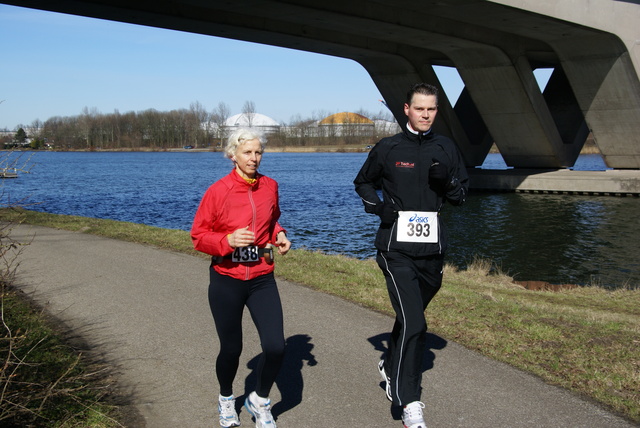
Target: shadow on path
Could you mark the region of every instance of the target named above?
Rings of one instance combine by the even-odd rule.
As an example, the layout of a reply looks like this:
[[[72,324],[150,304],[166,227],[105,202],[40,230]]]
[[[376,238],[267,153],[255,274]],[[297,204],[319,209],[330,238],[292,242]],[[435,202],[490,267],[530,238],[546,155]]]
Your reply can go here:
[[[311,352],[314,346],[311,342],[311,336],[304,334],[299,334],[287,338],[285,344],[285,353],[282,366],[275,383],[281,395],[281,400],[272,406],[272,413],[275,419],[281,414],[295,407],[302,402],[304,383],[302,372],[303,365],[313,366],[317,365],[317,361]],[[247,363],[247,367],[251,370],[251,374],[245,379],[245,395],[238,401],[241,406],[245,398],[253,389],[256,383],[256,376],[255,372],[260,356],[259,354]]]
[[[422,369],[423,373],[433,368],[436,356],[433,350],[443,350],[447,345],[447,341],[441,337],[431,333],[427,333],[426,338],[426,344],[425,351],[422,362]],[[382,333],[366,339],[371,343],[375,350],[381,352],[380,359],[384,357],[388,348],[388,344],[390,333]],[[394,420],[400,420],[402,415],[402,407],[391,405],[389,409]],[[379,385],[384,394],[385,391],[385,383],[381,380]]]

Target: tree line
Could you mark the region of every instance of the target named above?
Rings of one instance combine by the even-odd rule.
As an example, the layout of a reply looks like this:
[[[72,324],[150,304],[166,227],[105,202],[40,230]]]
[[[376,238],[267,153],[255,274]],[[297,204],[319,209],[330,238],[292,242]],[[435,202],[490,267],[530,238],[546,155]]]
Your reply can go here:
[[[143,111],[122,113],[117,111],[107,114],[85,107],[80,115],[63,117],[58,116],[52,117],[43,122],[36,120],[29,126],[20,125],[15,135],[3,138],[4,147],[27,147],[37,149],[48,147],[59,150],[164,150],[183,147],[204,148],[219,148],[226,137],[225,121],[231,116],[229,106],[221,101],[212,111],[208,111],[200,102],[193,102],[188,109],[181,109],[162,112],[154,109],[148,109]],[[284,124],[276,131],[268,134],[269,146],[309,146],[324,145],[373,144],[384,135],[374,131],[364,133],[353,127],[354,131],[337,133],[329,131],[320,134],[316,131],[312,132],[310,126],[330,113],[317,112],[312,118],[293,117],[288,125]],[[388,110],[373,114],[360,111],[356,113],[371,119],[394,120]],[[243,107],[242,113],[251,116],[256,113],[255,104],[248,100]]]

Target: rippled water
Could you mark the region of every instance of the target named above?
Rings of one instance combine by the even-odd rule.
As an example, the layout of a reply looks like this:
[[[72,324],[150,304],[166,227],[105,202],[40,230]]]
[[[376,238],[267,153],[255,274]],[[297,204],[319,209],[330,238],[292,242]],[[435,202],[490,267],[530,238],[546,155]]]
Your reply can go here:
[[[476,255],[496,261],[503,270],[522,280],[544,280],[549,282],[586,284],[596,282],[609,286],[636,285],[640,282],[640,259],[637,253],[637,242],[640,237],[640,199],[596,196],[523,194],[519,193],[471,194],[464,207],[445,207],[443,215],[452,239],[447,260],[463,268]],[[209,185],[230,171],[232,165],[221,153],[203,152],[106,153],[38,152],[32,159],[32,173],[2,182],[5,198],[39,211],[120,220],[188,231],[201,196]],[[266,153],[260,171],[279,181],[282,212],[281,223],[287,228],[295,249],[303,247],[364,258],[374,256],[373,241],[377,224],[376,217],[364,213],[360,199],[354,192],[352,181],[366,157],[366,153]],[[604,169],[600,157],[581,157],[576,169]],[[499,166],[502,158],[489,156],[487,164]]]

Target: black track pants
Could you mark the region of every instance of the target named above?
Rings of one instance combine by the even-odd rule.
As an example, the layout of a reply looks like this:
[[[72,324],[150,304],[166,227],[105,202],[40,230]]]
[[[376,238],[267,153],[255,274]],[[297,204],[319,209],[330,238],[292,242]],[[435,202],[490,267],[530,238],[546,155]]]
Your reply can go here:
[[[385,358],[385,371],[390,376],[393,402],[397,405],[405,405],[414,401],[421,401],[422,361],[425,350],[427,326],[424,311],[441,286],[444,255],[437,255],[420,258],[414,258],[395,252],[378,252],[377,262],[384,274],[391,303],[396,313],[395,322],[390,337],[388,349]]]
[[[283,315],[281,302],[275,279],[273,274],[267,274],[248,281],[239,280],[216,272],[213,268],[210,268],[209,302],[220,343],[220,350],[216,362],[216,372],[220,387],[220,395],[229,396],[233,393],[233,382],[237,372],[243,344],[242,327],[242,316],[245,305],[248,308],[259,335],[263,352],[260,357],[256,371],[257,383],[255,390],[260,397],[268,397],[282,363],[285,345],[283,327]]]

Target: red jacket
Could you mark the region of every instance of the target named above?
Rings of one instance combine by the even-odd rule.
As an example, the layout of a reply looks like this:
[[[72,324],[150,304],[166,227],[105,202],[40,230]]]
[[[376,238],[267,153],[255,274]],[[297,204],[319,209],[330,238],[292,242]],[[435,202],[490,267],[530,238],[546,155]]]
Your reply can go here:
[[[255,244],[261,248],[276,241],[276,234],[284,230],[277,222],[280,216],[277,182],[269,177],[258,174],[256,183],[250,184],[234,171],[212,184],[204,194],[194,218],[191,235],[195,250],[214,256],[228,256],[235,250],[229,244],[227,235],[238,229],[248,227],[255,235]],[[217,272],[237,279],[248,280],[274,271],[274,265],[268,263],[261,257],[258,262],[246,263],[233,263],[230,258],[223,259],[221,263],[213,265]]]

